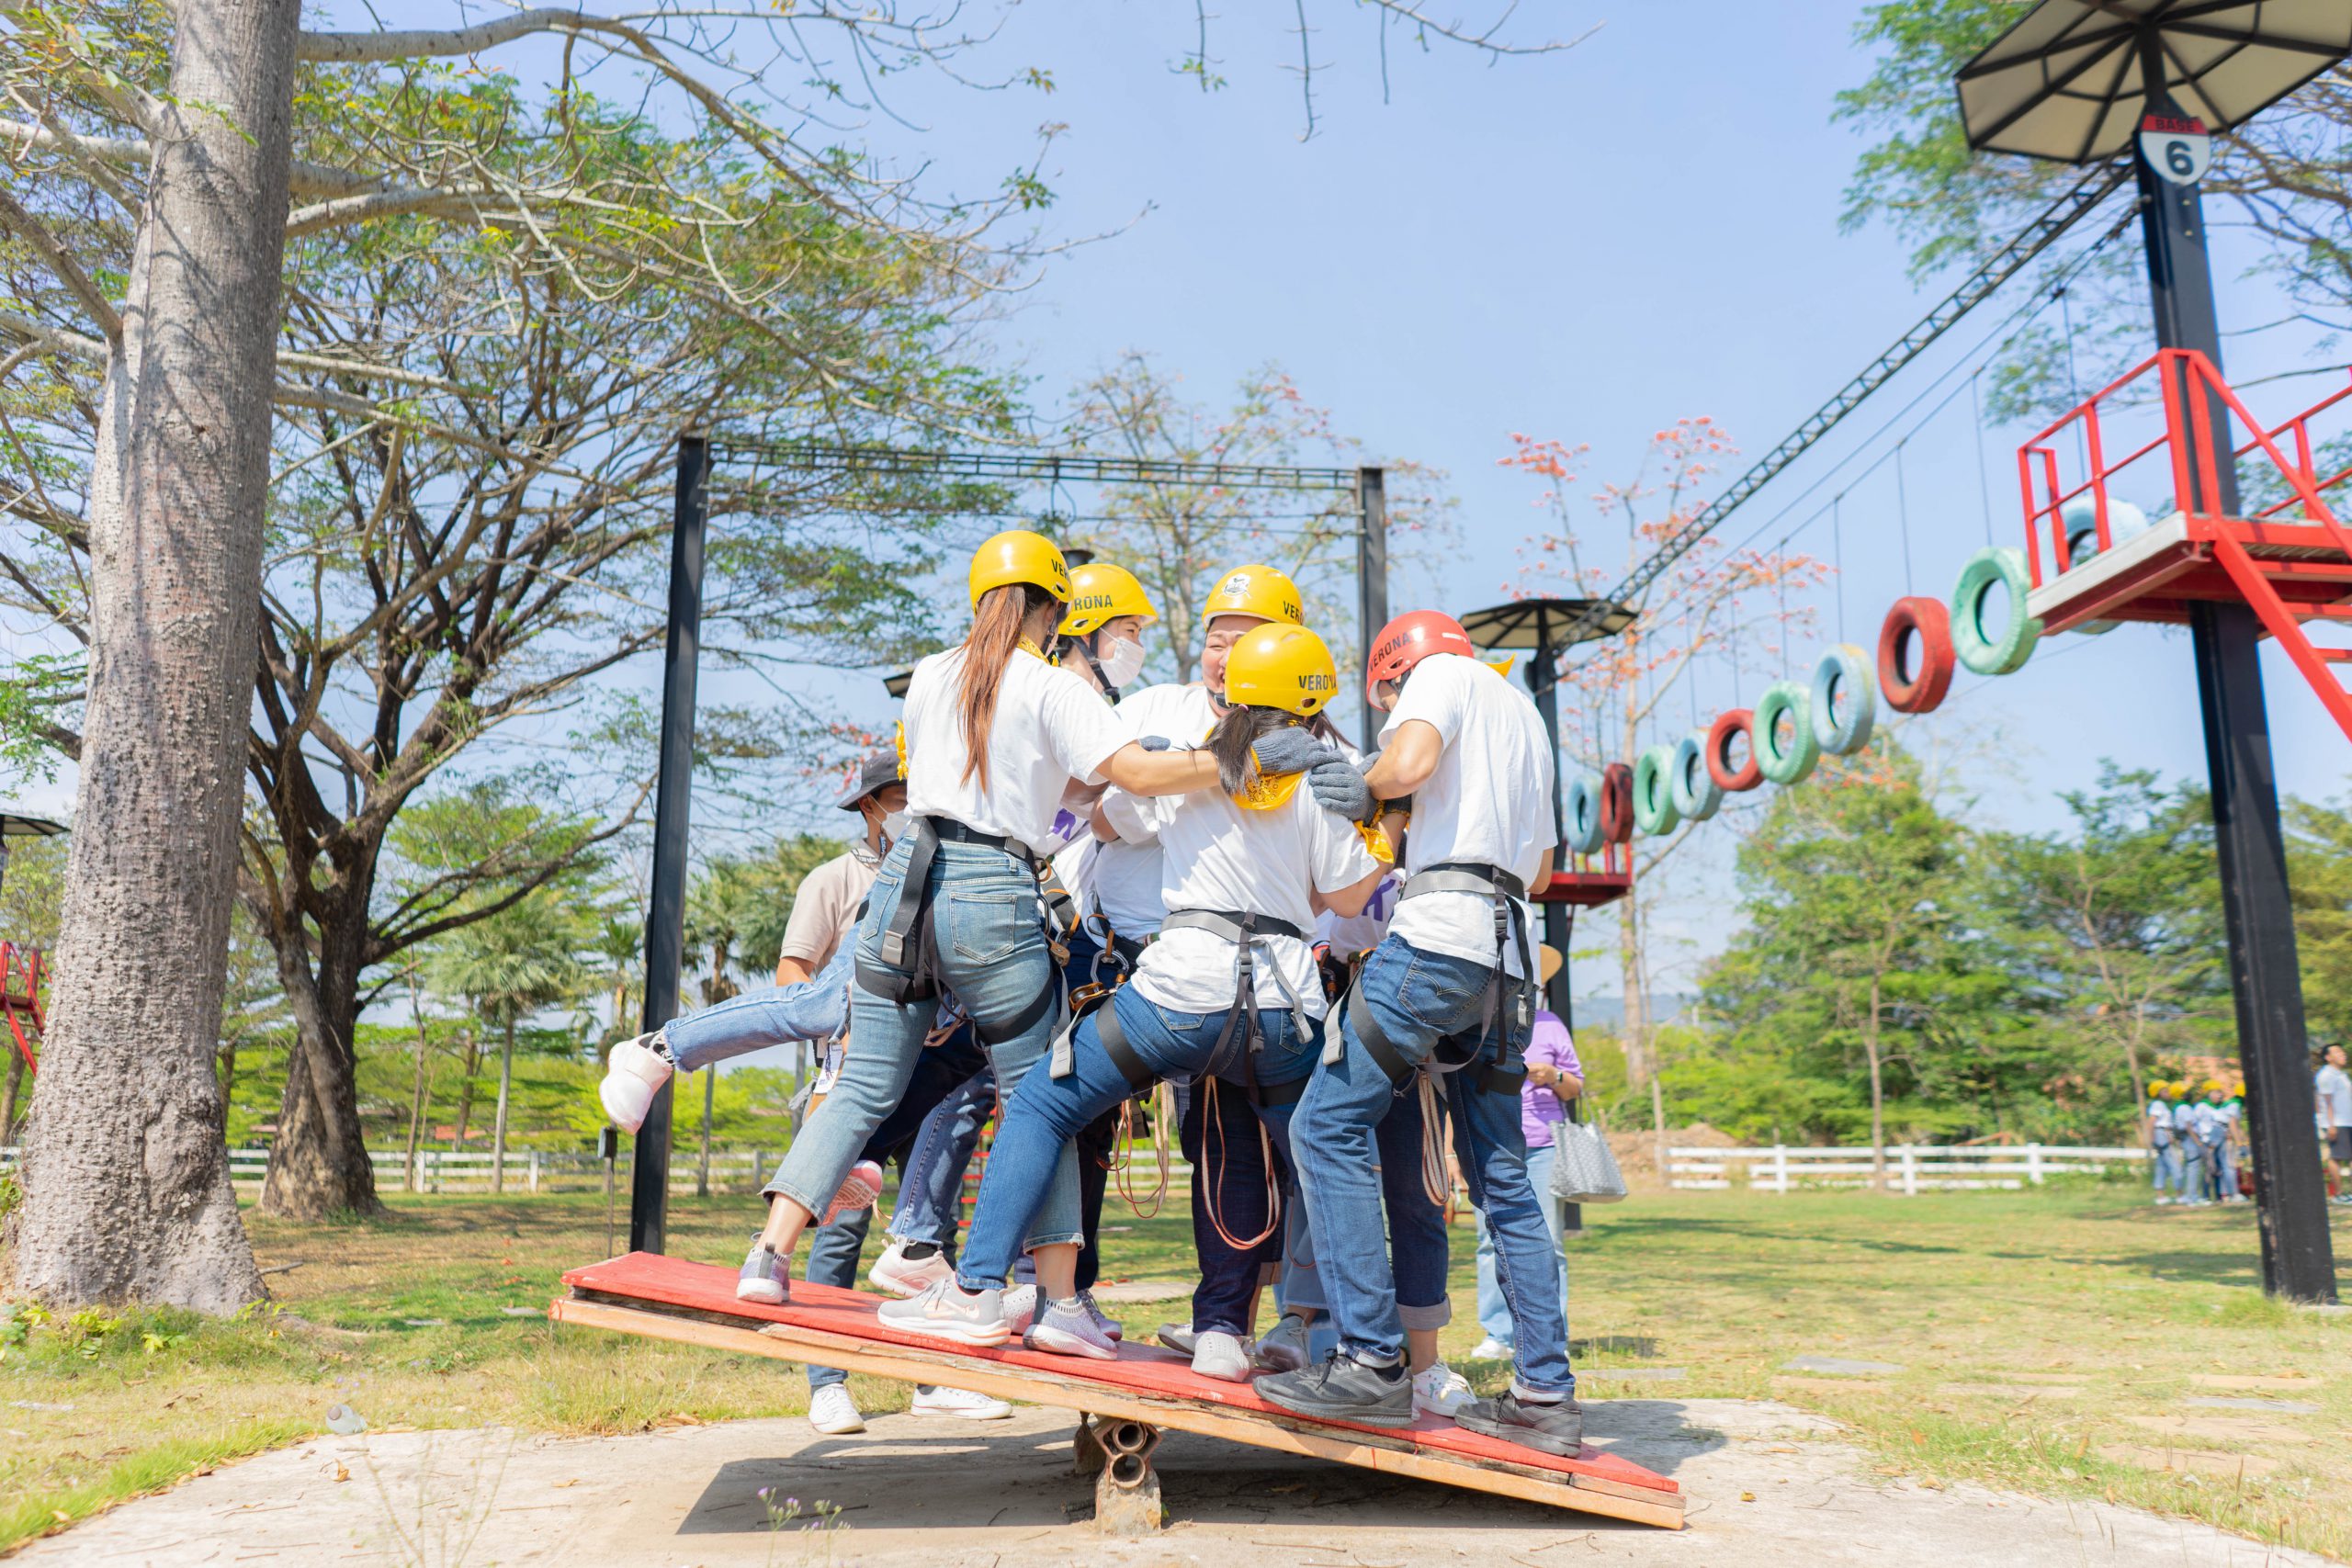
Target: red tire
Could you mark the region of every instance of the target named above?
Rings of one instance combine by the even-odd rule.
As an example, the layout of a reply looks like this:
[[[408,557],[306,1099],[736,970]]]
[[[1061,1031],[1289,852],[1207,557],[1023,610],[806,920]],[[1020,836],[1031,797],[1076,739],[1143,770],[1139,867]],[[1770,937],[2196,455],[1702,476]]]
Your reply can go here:
[[[1925,714],[1937,708],[1947,696],[1958,663],[1947,608],[1939,600],[1915,596],[1899,599],[1888,613],[1878,646],[1878,680],[1886,700],[1895,710],[1910,714]],[[1916,639],[1915,668],[1906,674],[1904,657],[1906,643]]]
[[[1727,793],[1744,792],[1757,788],[1763,779],[1754,742],[1751,709],[1742,708],[1727,711],[1717,717],[1707,733],[1705,758],[1707,769],[1715,784]],[[1747,761],[1736,771],[1729,762],[1730,743],[1735,736],[1746,736],[1748,742]]]
[[[1630,842],[1634,828],[1633,791],[1634,771],[1630,765],[1620,762],[1608,764],[1604,769],[1600,816],[1603,840],[1608,843],[1623,844]]]

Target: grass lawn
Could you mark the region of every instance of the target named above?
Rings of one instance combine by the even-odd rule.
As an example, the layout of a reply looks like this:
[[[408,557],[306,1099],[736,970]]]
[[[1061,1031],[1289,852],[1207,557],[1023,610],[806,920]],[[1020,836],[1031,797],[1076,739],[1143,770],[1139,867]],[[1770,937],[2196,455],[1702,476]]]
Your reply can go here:
[[[1936,1481],[1973,1478],[2053,1495],[2094,1495],[2203,1519],[2257,1538],[2352,1557],[2352,1490],[2343,1477],[2352,1432],[2352,1320],[2290,1311],[2261,1297],[2252,1210],[2154,1210],[2135,1184],[1898,1198],[1843,1193],[1640,1195],[1617,1210],[1588,1210],[1588,1234],[1571,1243],[1571,1322],[1583,1368],[1676,1367],[1688,1376],[1667,1382],[1593,1381],[1589,1394],[1768,1396],[1824,1412],[1852,1427],[1883,1471]],[[228,1325],[163,1314],[0,1327],[0,1550],[209,1466],[323,1429],[328,1406],[347,1403],[375,1427],[509,1425],[538,1432],[604,1433],[803,1410],[806,1388],[796,1369],[550,1326],[541,1315],[562,1269],[603,1255],[605,1213],[598,1197],[394,1198],[387,1217],[360,1225],[293,1225],[249,1217],[263,1265],[303,1265],[271,1277],[277,1304]],[[1190,1227],[1177,1217],[1136,1221],[1114,1198],[1111,1278],[1190,1280]],[[732,1196],[673,1203],[672,1250],[732,1264],[754,1224],[753,1201]],[[1456,1321],[1443,1341],[1457,1363],[1476,1341],[1467,1222],[1457,1228]],[[1903,1371],[1841,1380],[1783,1373],[1781,1363],[1804,1353],[1895,1363]],[[854,1379],[868,1413],[904,1408],[905,1387]],[[1118,1309],[1137,1334],[1175,1314],[1151,1302]],[[2191,1397],[2280,1402],[2260,1409],[2188,1406]],[[2338,1224],[2337,1256],[2352,1253],[2352,1224]],[[1505,1368],[1465,1368],[1492,1388]]]

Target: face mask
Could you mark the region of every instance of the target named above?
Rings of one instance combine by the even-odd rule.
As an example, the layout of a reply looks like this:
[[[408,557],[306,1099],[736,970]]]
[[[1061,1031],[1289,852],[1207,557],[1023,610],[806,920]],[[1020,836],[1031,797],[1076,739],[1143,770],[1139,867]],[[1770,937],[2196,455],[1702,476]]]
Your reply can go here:
[[[1104,680],[1113,687],[1125,688],[1143,671],[1147,654],[1139,642],[1129,640],[1106,640],[1099,649],[1097,657]]]
[[[902,810],[886,815],[881,826],[881,849],[884,853],[910,830],[911,818],[909,812]]]

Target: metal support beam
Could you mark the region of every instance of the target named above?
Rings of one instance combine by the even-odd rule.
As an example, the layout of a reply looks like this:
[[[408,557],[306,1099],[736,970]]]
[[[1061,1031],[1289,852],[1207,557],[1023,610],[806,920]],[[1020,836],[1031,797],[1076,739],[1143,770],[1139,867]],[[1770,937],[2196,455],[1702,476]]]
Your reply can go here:
[[[651,886],[646,933],[646,970],[641,1028],[648,1032],[663,1026],[677,1013],[684,944],[684,914],[689,848],[690,793],[710,453],[707,438],[691,434],[681,437],[674,503]],[[664,1249],[673,1084],[660,1089],[636,1137],[630,1213],[630,1249],[659,1253]]]
[[[1387,574],[1387,533],[1384,468],[1367,466],[1356,469],[1354,480],[1358,507],[1359,631],[1367,658],[1374,637],[1390,619]],[[1375,746],[1382,718],[1367,703],[1364,708],[1363,744],[1367,751]]]
[[[2299,1302],[2335,1301],[2332,1247],[2320,1166],[2312,1152],[2314,1101],[2283,840],[2258,656],[2259,622],[2250,605],[2200,603],[2191,607],[2190,624],[2203,725],[2248,1124],[2266,1292]],[[2199,188],[2172,183],[2135,155],[2156,333],[2160,346],[2196,349],[2221,365],[2220,332]],[[2235,467],[2223,456],[2211,479],[2225,514],[2240,513]],[[2214,453],[2227,455],[2233,446],[2227,408],[2207,393]],[[2155,30],[2144,34],[2154,83],[2163,81]],[[2191,476],[2191,495],[2204,492],[2199,478]]]
[[[1558,649],[1539,648],[1525,666],[1525,679],[1548,738],[1555,773],[1552,798],[1555,844],[1562,844],[1565,834],[1564,795],[1558,771],[1562,752],[1558,712]],[[1544,941],[1562,955],[1561,966],[1545,992],[1545,1007],[1564,1021],[1572,1018],[1572,980],[1568,956],[1573,909],[1567,905],[1545,900],[1539,907],[1543,911]],[[1564,1234],[1581,1234],[1580,1204],[1565,1205]],[[1582,1121],[1579,1100],[1566,1101],[1567,1113],[1574,1119]]]

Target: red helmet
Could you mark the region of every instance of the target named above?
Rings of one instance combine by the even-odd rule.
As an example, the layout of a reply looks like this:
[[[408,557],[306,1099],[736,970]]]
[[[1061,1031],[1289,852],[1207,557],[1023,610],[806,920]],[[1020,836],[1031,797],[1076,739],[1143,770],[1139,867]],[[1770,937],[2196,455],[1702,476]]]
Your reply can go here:
[[[1367,703],[1374,702],[1380,682],[1398,680],[1423,658],[1442,652],[1476,658],[1477,650],[1458,621],[1441,612],[1416,610],[1392,619],[1373,640],[1367,658]]]

